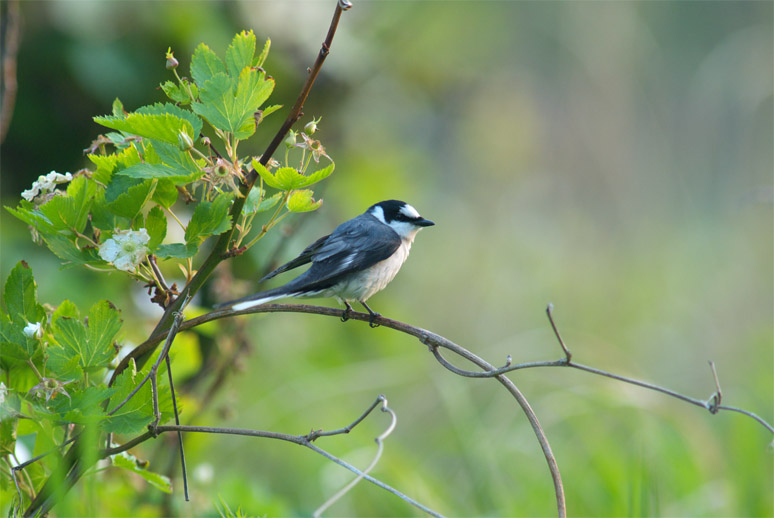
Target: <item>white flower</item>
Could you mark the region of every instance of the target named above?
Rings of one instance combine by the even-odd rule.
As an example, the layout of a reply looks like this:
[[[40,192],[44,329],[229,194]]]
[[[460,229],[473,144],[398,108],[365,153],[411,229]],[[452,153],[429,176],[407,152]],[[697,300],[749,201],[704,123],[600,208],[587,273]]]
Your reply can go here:
[[[33,323],[29,323],[24,327],[23,332],[27,337],[31,337],[40,338],[42,337],[42,329],[41,322],[37,322]]]
[[[22,197],[27,200],[30,201],[38,195],[53,191],[57,184],[64,183],[72,181],[73,177],[71,173],[60,174],[55,171],[51,171],[48,175],[41,175],[36,182],[33,183],[32,188],[22,192]]]
[[[141,228],[139,231],[125,230],[115,232],[112,237],[100,245],[99,252],[99,256],[106,261],[112,263],[118,270],[129,271],[134,270],[145,257],[149,251],[146,245],[149,242],[150,238],[145,228]]]

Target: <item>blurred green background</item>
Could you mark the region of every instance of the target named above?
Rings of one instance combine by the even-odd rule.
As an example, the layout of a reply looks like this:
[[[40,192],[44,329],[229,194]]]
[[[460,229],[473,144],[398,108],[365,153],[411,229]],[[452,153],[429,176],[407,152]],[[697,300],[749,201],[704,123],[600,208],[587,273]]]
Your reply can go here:
[[[701,399],[715,391],[707,359],[716,362],[725,401],[774,421],[774,144],[774,5],[770,2],[427,2],[359,1],[344,15],[330,55],[304,112],[322,118],[321,137],[336,165],[318,212],[285,220],[299,229],[281,250],[283,260],[377,200],[403,198],[438,225],[419,234],[410,259],[391,286],[368,302],[380,313],[438,332],[497,364],[561,357],[543,309],[553,301],[557,322],[577,362],[660,384]],[[555,513],[551,480],[538,445],[522,413],[496,381],[463,379],[443,369],[417,340],[390,331],[311,315],[277,314],[246,317],[182,340],[177,353],[181,380],[198,366],[199,356],[228,356],[242,345],[251,349],[193,423],[300,433],[346,426],[382,393],[399,418],[374,475],[441,513],[453,516],[548,516]],[[119,97],[128,110],[165,99],[157,84],[171,76],[164,68],[164,51],[171,46],[186,72],[194,46],[203,41],[221,55],[236,31],[250,28],[273,43],[266,69],[278,82],[272,102],[291,106],[326,33],[335,1],[135,2],[22,2],[17,98],[9,133],[2,145],[2,205],[13,205],[40,173],[76,171],[88,164],[81,151],[103,130],[91,121]],[[659,394],[568,369],[533,369],[511,375],[540,417],[563,474],[570,516],[771,516],[774,512],[772,435],[748,417],[724,412],[716,415]],[[165,436],[134,451],[156,470],[175,476],[175,493],[170,499],[138,480],[103,472],[71,493],[58,515],[212,516],[218,497],[254,516],[306,516],[351,478],[349,472],[302,448],[269,440],[188,435],[186,441],[193,499],[183,503],[174,439]],[[55,305],[68,298],[85,307],[107,297],[123,310],[125,345],[141,343],[158,317],[141,288],[120,276],[60,269],[55,256],[31,243],[25,226],[2,211],[2,279],[20,258],[33,266],[41,300]],[[377,487],[363,482],[328,512],[330,516],[417,516],[422,514]],[[317,444],[359,466],[367,465],[388,419],[377,412],[349,436],[320,440]],[[238,288],[248,292],[282,236],[278,233],[232,265]],[[287,112],[282,111],[265,122],[248,151],[259,155]],[[184,421],[195,416],[204,396],[194,393],[184,400]],[[229,276],[221,273],[199,305],[208,308]]]

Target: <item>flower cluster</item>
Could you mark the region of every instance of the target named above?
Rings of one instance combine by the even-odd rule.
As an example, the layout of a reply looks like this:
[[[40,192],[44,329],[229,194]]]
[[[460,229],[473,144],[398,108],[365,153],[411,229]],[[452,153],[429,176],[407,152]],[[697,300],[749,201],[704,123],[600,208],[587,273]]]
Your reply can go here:
[[[147,255],[149,251],[147,245],[151,238],[144,227],[137,231],[128,230],[116,231],[111,238],[102,243],[99,248],[99,256],[106,261],[112,263],[117,269],[125,271],[133,271]]]
[[[66,183],[72,181],[73,175],[68,172],[64,174],[57,173],[56,171],[51,171],[48,175],[42,176],[44,175],[39,176],[38,180],[33,183],[32,188],[22,192],[21,196],[26,200],[31,201],[40,194],[46,194],[54,191],[57,184]]]

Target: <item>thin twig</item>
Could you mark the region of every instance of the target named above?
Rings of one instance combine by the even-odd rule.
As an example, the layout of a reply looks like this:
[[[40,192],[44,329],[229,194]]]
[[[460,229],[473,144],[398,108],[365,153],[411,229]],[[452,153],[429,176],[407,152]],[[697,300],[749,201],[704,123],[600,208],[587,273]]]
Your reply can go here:
[[[352,480],[320,506],[314,511],[312,516],[316,518],[320,517],[325,511],[338,501],[358,483],[367,474],[376,466],[382,455],[384,447],[384,440],[390,435],[397,425],[397,417],[394,411],[387,406],[387,400],[382,394],[377,398],[377,402],[381,402],[381,410],[390,414],[391,418],[391,422],[385,431],[374,439],[377,444],[377,451],[372,460],[366,468]],[[368,412],[372,411],[369,408]]]
[[[182,432],[177,432],[183,482],[184,490],[184,495],[185,501],[190,501],[189,496],[187,473],[184,447],[183,442]],[[180,425],[180,422],[178,410],[176,402],[176,397],[171,368],[171,363],[168,354],[165,359],[166,361],[169,384],[174,416],[176,425]]]

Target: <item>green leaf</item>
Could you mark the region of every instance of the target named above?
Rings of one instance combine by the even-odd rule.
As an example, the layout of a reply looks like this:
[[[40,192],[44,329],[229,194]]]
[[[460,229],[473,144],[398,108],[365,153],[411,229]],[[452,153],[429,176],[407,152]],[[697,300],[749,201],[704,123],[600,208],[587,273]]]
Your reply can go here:
[[[135,111],[138,113],[145,114],[152,114],[159,115],[170,114],[181,119],[188,121],[193,129],[193,132],[189,135],[195,140],[201,132],[202,126],[202,120],[188,109],[185,109],[171,103],[155,103],[155,104],[142,107]]]
[[[109,388],[105,386],[90,386],[86,387],[82,390],[73,391],[74,385],[67,385],[63,388],[69,393],[70,397],[58,395],[52,399],[48,406],[50,410],[59,414],[62,421],[79,424],[93,424],[97,421],[104,419],[106,415],[101,403],[110,397],[116,392],[116,388]]]
[[[59,305],[52,315],[51,322],[53,324],[60,318],[69,318],[80,319],[80,312],[77,306],[71,301],[66,299]]]
[[[230,206],[233,198],[233,194],[221,194],[211,202],[204,201],[199,203],[195,209],[192,217],[186,229],[185,238],[187,244],[192,244],[199,245],[203,240],[212,235],[218,235],[230,229],[232,223],[229,213]]]
[[[284,106],[282,105],[272,105],[263,109],[262,118],[262,119],[265,118],[276,111],[282,108]]]
[[[43,239],[50,250],[58,257],[68,263],[67,266],[72,266],[86,264],[93,264],[103,262],[99,256],[97,249],[93,247],[79,248],[71,238],[57,234],[44,234]]]
[[[153,252],[160,245],[164,238],[167,230],[167,220],[163,210],[157,206],[151,209],[146,216],[145,227],[150,237],[150,240],[147,246]]]
[[[97,187],[95,183],[91,182],[84,176],[78,176],[70,183],[64,196],[60,195],[55,196],[39,208],[40,212],[49,220],[57,230],[74,230],[81,233],[87,224],[89,214]]]
[[[292,167],[280,167],[275,174],[271,173],[255,159],[252,162],[252,166],[259,174],[265,183],[272,187],[282,190],[290,190],[309,186],[331,175],[335,167],[333,163],[321,170],[317,171],[309,176],[305,176]]]
[[[129,401],[103,422],[101,427],[107,432],[132,435],[145,431],[148,424],[154,420],[150,381],[147,382]],[[134,373],[132,369],[125,369],[116,379],[114,385],[116,391],[108,408],[113,409],[129,395],[149,371],[158,355],[156,353],[139,373]],[[158,385],[159,391],[159,409],[162,415],[161,424],[165,422],[172,416],[172,400],[168,385],[167,375],[160,376]]]
[[[171,244],[163,244],[158,247],[155,254],[158,257],[163,259],[172,258],[183,259],[193,257],[198,251],[198,245],[192,243],[188,244],[176,243]]]
[[[258,67],[262,67],[268,55],[270,48],[271,44],[271,40],[267,38],[264,46],[260,54],[256,60],[254,66]]]
[[[273,174],[268,171],[257,159],[253,159],[251,164],[253,168],[261,177],[264,183],[265,183],[271,187],[278,189],[282,189],[281,184],[277,180]]]
[[[260,106],[270,95],[274,87],[274,80],[265,78],[265,74],[254,69],[245,68],[239,75],[234,89],[234,82],[224,73],[214,75],[200,87],[200,102],[191,104],[194,112],[203,117],[214,127],[223,131],[234,133],[236,138],[243,139],[249,137],[255,130],[254,114]]]
[[[251,67],[253,64],[253,60],[256,44],[256,38],[252,30],[248,31],[243,31],[235,36],[231,44],[226,51],[225,60],[228,72],[230,76],[235,78],[239,76],[242,70],[246,67]]]
[[[323,201],[319,200],[315,201],[313,198],[313,190],[303,189],[301,190],[297,190],[292,193],[287,203],[288,210],[292,212],[306,212],[315,210],[321,206]]]
[[[10,320],[15,323],[23,326],[28,323],[32,323],[45,321],[46,317],[45,311],[41,305],[36,302],[36,286],[31,268],[25,261],[19,261],[11,271],[5,283],[4,299]]]
[[[205,43],[200,43],[193,54],[190,67],[191,75],[197,85],[201,88],[203,84],[217,74],[227,72],[223,63],[211,49]]]
[[[120,131],[177,145],[179,132],[184,132],[192,137],[199,134],[194,132],[193,125],[187,120],[171,113],[147,113],[133,112],[122,118],[112,116],[102,116],[94,117],[95,122],[104,126]]]
[[[15,209],[10,207],[6,207],[9,213],[32,227],[38,232],[42,234],[57,232],[53,222],[44,215],[36,208],[34,204],[26,200],[21,200],[19,206]]]
[[[254,69],[245,68],[241,72],[237,83],[236,94],[234,100],[233,115],[230,121],[234,129],[235,137],[239,139],[246,139],[255,132],[255,121],[254,114],[259,108],[270,96],[274,88],[274,79],[266,79],[264,73]]]
[[[0,312],[0,364],[7,369],[12,367],[19,362],[25,362],[32,359],[40,349],[39,341],[35,338],[26,336],[23,331],[24,326],[20,323],[13,323],[8,315],[4,312]]]
[[[128,167],[118,172],[118,175],[126,176],[137,179],[166,179],[174,182],[183,184],[192,181],[191,175],[177,169],[164,164],[157,164],[143,163]]]
[[[116,98],[112,104],[112,113],[114,117],[120,118],[125,117],[126,113],[123,105],[119,98]]]
[[[249,193],[242,210],[242,214],[251,214],[265,211],[273,207],[282,197],[282,193],[277,193],[270,197],[269,198],[261,199],[265,192],[256,186]]]
[[[177,201],[178,193],[177,188],[172,180],[164,179],[159,179],[153,194],[152,196],[152,200],[165,208],[170,208]]]
[[[118,310],[107,301],[101,301],[94,305],[89,312],[87,328],[79,319],[61,316],[53,324],[53,336],[60,347],[49,347],[48,351],[49,355],[47,365],[55,371],[67,371],[73,359],[78,357],[80,366],[87,372],[106,367],[115,355],[116,351],[113,346],[114,339],[121,327]]]
[[[149,471],[143,467],[141,462],[134,456],[125,451],[111,457],[114,465],[132,471],[147,481],[152,486],[166,493],[172,493],[172,484],[170,479],[166,476],[153,472]]]
[[[335,167],[335,163],[330,163],[328,166],[309,175],[306,180],[303,184],[302,187],[308,186],[318,182],[326,178],[331,175]]]
[[[113,180],[108,186],[106,193],[106,208],[116,215],[130,219],[134,218],[153,194],[156,182],[151,179],[141,180],[122,175],[116,175]]]
[[[19,420],[16,418],[11,418],[9,417],[4,419],[0,419],[0,457],[5,457],[9,455],[15,454],[15,448],[17,435],[16,433]]]

